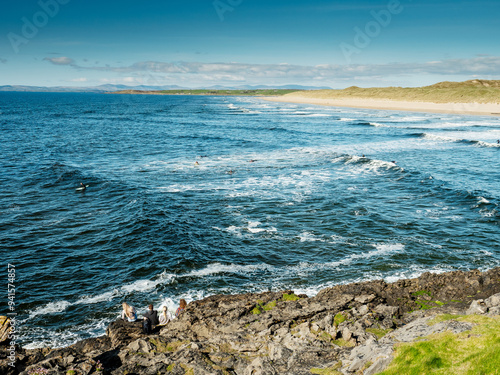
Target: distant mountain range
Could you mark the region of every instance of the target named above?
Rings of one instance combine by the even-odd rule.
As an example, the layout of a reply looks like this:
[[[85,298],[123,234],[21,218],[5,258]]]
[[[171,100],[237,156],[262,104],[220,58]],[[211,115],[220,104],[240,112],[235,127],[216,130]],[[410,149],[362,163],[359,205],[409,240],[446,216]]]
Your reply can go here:
[[[34,86],[10,85],[0,86],[0,91],[21,92],[80,92],[101,93],[125,90],[142,90],[146,91],[159,90],[181,90],[194,89],[175,85],[157,86],[153,86],[141,85],[137,86],[117,85],[106,84],[104,85],[89,87],[70,87],[62,86],[52,87]],[[319,87],[313,86],[291,85],[274,86],[262,85],[244,85],[231,87],[218,85],[215,86],[195,88],[198,89],[225,90],[245,90],[268,89],[284,89],[307,90],[332,89],[330,87],[324,86]]]

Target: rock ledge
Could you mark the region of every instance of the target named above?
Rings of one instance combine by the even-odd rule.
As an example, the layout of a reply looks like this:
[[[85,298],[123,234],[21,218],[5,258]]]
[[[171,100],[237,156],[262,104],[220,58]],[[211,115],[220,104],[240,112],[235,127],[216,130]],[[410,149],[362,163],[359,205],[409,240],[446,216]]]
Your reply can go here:
[[[142,335],[140,323],[129,323],[119,320],[110,324],[104,337],[85,340],[66,348],[28,350],[17,348],[16,368],[11,367],[3,349],[0,358],[0,374],[25,374],[37,368],[45,368],[48,374],[98,374],[127,375],[186,374],[190,375],[221,374],[254,375],[289,374],[293,375],[319,373],[328,369],[329,373],[372,375],[382,371],[391,363],[394,343],[412,341],[416,338],[444,331],[461,332],[471,330],[471,324],[452,320],[430,326],[426,323],[434,316],[443,313],[500,315],[500,267],[484,272],[475,270],[467,272],[458,271],[441,274],[425,273],[418,278],[397,281],[389,284],[381,280],[337,286],[323,290],[312,298],[289,291],[233,295],[216,295],[191,303],[180,317],[150,335]]]

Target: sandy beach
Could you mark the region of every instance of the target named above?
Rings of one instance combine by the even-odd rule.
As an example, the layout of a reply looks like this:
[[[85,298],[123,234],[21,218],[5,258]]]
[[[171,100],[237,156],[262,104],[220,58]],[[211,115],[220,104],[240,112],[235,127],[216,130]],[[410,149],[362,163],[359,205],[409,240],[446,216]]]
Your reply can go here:
[[[301,96],[295,93],[279,97],[264,97],[263,99],[268,101],[279,102],[320,105],[329,106],[389,110],[395,110],[417,112],[445,113],[452,114],[500,116],[500,104],[494,103],[440,103],[424,102],[402,101],[378,99],[347,98],[324,99]]]

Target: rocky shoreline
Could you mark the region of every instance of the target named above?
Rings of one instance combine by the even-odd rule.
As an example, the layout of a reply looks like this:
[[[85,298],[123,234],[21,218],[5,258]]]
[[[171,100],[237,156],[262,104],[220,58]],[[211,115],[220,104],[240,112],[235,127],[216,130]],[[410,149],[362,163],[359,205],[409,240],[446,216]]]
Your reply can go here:
[[[448,331],[456,333],[471,330],[471,323],[449,320],[433,325],[426,324],[437,314],[483,314],[497,318],[500,314],[500,267],[484,272],[475,270],[467,272],[457,271],[440,274],[425,273],[418,278],[388,283],[381,280],[337,286],[325,289],[312,298],[289,291],[233,295],[216,295],[190,303],[184,313],[178,318],[148,335],[143,334],[140,323],[128,323],[118,319],[109,325],[105,336],[85,340],[61,349],[16,349],[16,367],[9,366],[7,343],[3,343],[0,365],[0,374],[34,374],[37,369],[44,368],[46,374],[110,374],[114,375],[149,374],[198,375],[213,374],[262,375],[283,374],[375,374],[385,369],[392,361],[395,343],[410,342],[433,333]]]

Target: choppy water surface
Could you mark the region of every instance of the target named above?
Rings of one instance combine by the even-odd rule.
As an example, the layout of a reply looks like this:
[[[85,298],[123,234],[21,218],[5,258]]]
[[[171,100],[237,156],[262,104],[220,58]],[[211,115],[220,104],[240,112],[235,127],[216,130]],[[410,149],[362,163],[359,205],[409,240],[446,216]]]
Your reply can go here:
[[[117,317],[124,299],[142,310],[150,303],[174,309],[179,297],[189,301],[213,294],[289,289],[313,295],[322,288],[341,283],[382,278],[391,281],[429,271],[488,269],[500,265],[499,199],[500,195],[500,122],[499,118],[335,108],[265,102],[256,98],[180,96],[131,96],[84,94],[0,93],[0,129],[2,141],[0,207],[0,244],[17,271],[16,311],[19,315],[22,340],[26,347],[69,345],[79,339],[103,334],[108,323]],[[89,185],[85,192],[75,191],[81,181]],[[7,310],[6,298],[2,300],[2,312]]]

